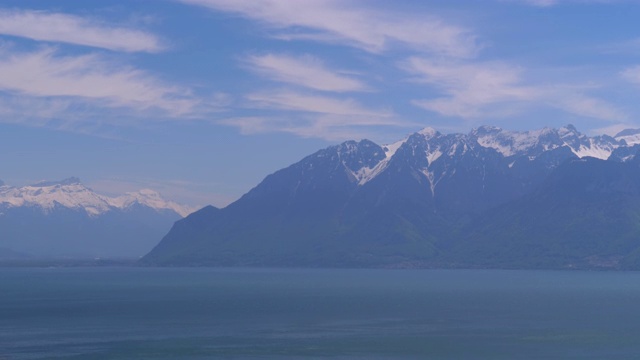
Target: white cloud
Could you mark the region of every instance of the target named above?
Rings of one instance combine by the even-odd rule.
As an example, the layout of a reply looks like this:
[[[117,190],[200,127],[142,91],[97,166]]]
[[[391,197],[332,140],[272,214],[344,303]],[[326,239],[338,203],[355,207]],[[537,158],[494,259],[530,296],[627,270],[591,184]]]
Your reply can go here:
[[[550,96],[545,99],[548,104],[556,107],[573,114],[586,117],[610,121],[620,121],[627,120],[628,116],[622,111],[616,107],[605,101],[592,96],[589,96],[579,92],[570,92],[560,91],[555,93],[550,93]]]
[[[158,52],[164,48],[157,37],[149,33],[134,29],[109,25],[97,20],[67,14],[28,10],[0,10],[0,34],[27,38],[40,41],[67,43],[127,52]]]
[[[18,124],[27,121],[34,126],[40,126],[44,125],[51,119],[68,110],[71,106],[71,101],[67,99],[61,99],[49,98],[41,99],[29,97],[15,96],[9,96],[0,94],[0,120],[4,123],[14,123]]]
[[[524,0],[525,3],[535,6],[542,7],[548,7],[556,5],[558,2],[558,0]]]
[[[68,107],[72,104],[94,106],[105,108],[125,108],[140,112],[154,112],[166,117],[185,117],[193,115],[204,105],[193,95],[189,89],[168,85],[150,74],[140,70],[113,62],[95,54],[75,56],[58,56],[55,49],[48,48],[30,52],[12,52],[0,49],[0,90],[15,98],[20,97],[22,102],[28,101],[33,102],[39,99],[45,102],[51,102],[52,98],[58,101],[56,107],[45,106],[45,108],[63,110],[62,102]]]
[[[229,12],[258,21],[267,27],[280,31],[272,35],[282,39],[293,40],[298,39],[343,44],[359,48],[372,53],[380,53],[398,44],[418,51],[451,57],[462,58],[473,56],[479,49],[475,35],[465,28],[449,24],[429,14],[395,14],[388,11],[374,10],[355,6],[351,3],[335,0],[307,0],[303,1],[269,0],[260,1],[248,0],[177,0],[184,3],[202,6],[217,11]]]
[[[415,127],[419,125],[399,119],[391,110],[369,108],[352,99],[339,99],[323,96],[304,94],[284,90],[249,94],[247,107],[268,110],[282,111],[273,116],[269,115],[234,117],[216,121],[220,124],[237,127],[244,134],[250,134],[272,132],[282,132],[294,134],[298,136],[320,138],[332,141],[366,137],[374,133],[374,128],[400,128]]]
[[[388,135],[391,128],[401,135],[407,132],[405,130],[399,131],[397,129],[405,129],[409,127],[418,128],[420,124],[411,124],[402,122],[397,119],[393,120],[381,121],[370,117],[334,115],[307,115],[271,117],[267,116],[243,117],[234,117],[221,120],[217,123],[238,128],[242,134],[248,135],[260,133],[280,132],[287,133],[306,138],[319,138],[330,141],[342,141],[352,139],[373,138]],[[377,128],[382,125],[382,129]]]
[[[502,1],[515,2],[533,6],[538,7],[552,7],[558,5],[570,3],[588,4],[595,3],[608,3],[621,2],[626,0],[564,0],[500,0]]]
[[[623,79],[627,81],[635,84],[640,85],[640,65],[636,66],[630,67],[620,73]]]
[[[507,104],[511,105],[515,102],[524,102],[529,101],[539,96],[539,90],[529,86],[521,85],[520,70],[511,66],[501,63],[478,63],[466,64],[438,63],[425,59],[414,57],[402,65],[405,69],[417,76],[414,80],[434,86],[446,96],[430,99],[412,101],[415,105],[447,116],[453,116],[465,118],[476,118],[497,115],[496,110],[490,107],[497,104]]]
[[[393,116],[392,111],[381,109],[370,109],[363,106],[353,99],[340,99],[324,96],[303,94],[286,90],[282,91],[258,92],[246,95],[246,97],[250,102],[250,106],[261,108],[285,110],[324,114],[339,115],[369,116],[373,118],[389,118]]]
[[[330,70],[317,58],[309,55],[297,57],[273,54],[258,56],[249,56],[246,61],[252,69],[263,76],[276,81],[297,85],[315,90],[339,92],[367,91],[367,87],[364,83],[351,77],[340,74],[340,72]]]
[[[628,129],[633,129],[638,127],[637,125],[626,123],[619,123],[617,124],[611,125],[606,127],[594,129],[592,129],[589,133],[596,135],[605,134],[610,136],[614,136],[616,135],[623,130]]]
[[[528,107],[537,106],[552,107],[576,115],[610,121],[619,121],[628,118],[624,112],[607,102],[586,94],[594,86],[570,86],[554,84],[528,85],[522,77],[522,69],[503,63],[492,62],[488,63],[440,63],[425,59],[414,57],[402,64],[403,68],[416,76],[414,80],[431,86],[445,96],[426,99],[414,100],[413,104],[422,108],[446,116],[474,119],[512,116]]]

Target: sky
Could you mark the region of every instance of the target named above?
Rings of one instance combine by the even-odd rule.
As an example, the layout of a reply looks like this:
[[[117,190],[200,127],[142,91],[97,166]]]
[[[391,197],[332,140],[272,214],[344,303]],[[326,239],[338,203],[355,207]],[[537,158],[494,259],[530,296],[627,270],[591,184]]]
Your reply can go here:
[[[322,148],[348,140],[369,139],[380,144],[390,143],[428,126],[445,133],[465,132],[482,125],[493,125],[514,131],[573,124],[586,135],[613,134],[625,128],[640,128],[640,1],[572,0],[395,1],[307,0],[100,0],[3,0],[0,4],[0,180],[15,186],[76,176],[93,189],[109,195],[149,188],[183,204],[226,206],[259,183],[266,176]]]

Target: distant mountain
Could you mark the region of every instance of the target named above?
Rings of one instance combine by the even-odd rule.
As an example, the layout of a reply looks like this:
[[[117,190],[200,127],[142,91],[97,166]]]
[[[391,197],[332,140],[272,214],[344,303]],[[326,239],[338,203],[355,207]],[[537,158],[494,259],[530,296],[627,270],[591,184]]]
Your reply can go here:
[[[15,251],[41,257],[138,257],[144,254],[156,244],[163,233],[169,229],[174,221],[178,220],[190,212],[189,208],[163,199],[158,193],[151,190],[145,190],[116,197],[110,197],[98,194],[80,183],[76,177],[52,182],[47,181],[23,187],[0,186],[0,246]]]
[[[636,151],[633,131],[622,132],[615,137],[604,136],[588,137],[569,125],[558,129],[545,128],[533,131],[516,132],[488,126],[477,128],[466,134],[446,134],[427,128],[395,143],[382,146],[367,140],[346,142],[317,152],[271,175],[237,201],[223,209],[206,208],[176,223],[156,248],[142,260],[148,264],[169,265],[402,267],[452,266],[519,267],[554,266],[592,266],[584,257],[601,255],[595,248],[565,259],[538,263],[524,253],[512,260],[487,258],[471,259],[473,252],[464,249],[485,249],[474,253],[493,256],[492,246],[518,245],[518,238],[509,240],[507,233],[493,233],[492,226],[543,198],[542,189],[552,189],[551,183],[565,183],[553,179],[568,177],[571,171],[560,170],[580,159],[592,159],[607,166],[593,165],[583,172],[583,181],[601,176],[610,167],[633,168]],[[537,223],[534,217],[529,227],[514,226],[521,231],[517,236],[544,247],[540,239],[531,241]],[[570,231],[562,234],[576,244],[583,233]],[[592,224],[606,226],[615,219],[604,213],[608,220]],[[557,214],[548,221],[572,221]],[[548,206],[560,206],[551,203],[538,206],[541,212]],[[565,198],[549,196],[562,204]],[[576,217],[581,213],[561,210]]]

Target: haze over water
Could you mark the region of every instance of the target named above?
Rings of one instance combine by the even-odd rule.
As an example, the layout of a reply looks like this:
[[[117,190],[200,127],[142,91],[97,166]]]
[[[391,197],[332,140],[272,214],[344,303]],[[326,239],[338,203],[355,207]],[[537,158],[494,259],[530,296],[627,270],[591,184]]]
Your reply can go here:
[[[0,269],[0,359],[274,359],[290,358],[379,359],[634,359],[640,354],[640,273],[626,272],[482,271],[446,270],[336,270],[87,268],[39,269],[6,269]]]

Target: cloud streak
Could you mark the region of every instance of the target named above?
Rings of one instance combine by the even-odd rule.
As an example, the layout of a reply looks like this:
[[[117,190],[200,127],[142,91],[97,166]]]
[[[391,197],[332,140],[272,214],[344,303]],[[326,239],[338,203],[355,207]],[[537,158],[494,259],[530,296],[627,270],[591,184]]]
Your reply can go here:
[[[352,47],[369,52],[377,63],[401,64],[399,69],[411,75],[411,82],[424,85],[420,92],[431,93],[429,97],[407,99],[411,104],[439,115],[467,120],[515,117],[540,108],[555,109],[569,114],[612,122],[627,120],[627,114],[609,102],[592,95],[593,85],[581,86],[527,77],[527,70],[507,62],[479,59],[481,47],[474,31],[444,21],[430,14],[402,14],[354,2],[330,0],[311,0],[300,2],[281,0],[267,0],[258,2],[247,0],[175,0],[251,20],[261,25],[270,37],[285,40],[303,40]],[[270,131],[277,128],[304,136],[311,136],[317,132],[326,138],[327,129],[336,129],[338,120],[356,126],[403,125],[390,110],[382,111],[365,108],[355,99],[339,99],[299,92],[295,86],[318,92],[359,92],[369,90],[364,82],[346,73],[331,69],[318,59],[311,56],[295,56],[269,53],[261,56],[250,56],[244,60],[244,65],[260,75],[273,81],[294,85],[293,90],[256,92],[246,95],[250,108],[277,111],[280,118],[288,119],[297,114],[303,114],[306,121],[290,127],[290,121],[276,120],[270,116],[244,116],[235,118],[243,132]],[[549,8],[558,4],[557,0],[512,0],[523,4]],[[631,69],[623,75],[631,81],[637,77]],[[396,79],[379,78],[396,85]],[[376,120],[368,122],[363,120],[367,115]]]
[[[413,104],[425,109],[439,113],[446,116],[455,116],[465,118],[477,118],[497,115],[496,110],[489,110],[489,108],[497,104],[507,104],[511,105],[515,102],[525,102],[536,98],[540,95],[539,90],[533,87],[522,85],[520,77],[521,70],[503,63],[479,63],[463,64],[441,63],[416,57],[412,57],[402,65],[403,68],[416,76],[415,81],[431,85],[439,90],[447,96],[432,99],[414,100]]]
[[[285,40],[304,40],[347,45],[373,53],[382,53],[397,45],[424,53],[428,53],[457,58],[466,58],[472,56],[480,49],[475,34],[462,27],[449,24],[435,17],[423,14],[419,16],[403,13],[399,14],[355,6],[345,1],[329,0],[308,0],[302,1],[268,0],[261,1],[245,0],[177,0],[184,3],[201,6],[217,11],[227,12],[258,21],[266,27],[275,31],[270,35]]]
[[[75,56],[59,56],[53,47],[30,52],[20,52],[0,51],[0,90],[17,95],[47,98],[46,97],[74,98],[98,102],[107,107],[124,107],[141,111],[157,109],[164,112],[169,116],[186,116],[193,113],[199,102],[187,89],[167,85],[150,74],[140,70],[115,63],[95,54]]]
[[[401,120],[392,111],[384,109],[371,109],[352,99],[339,99],[327,96],[311,94],[303,94],[286,90],[253,93],[246,96],[248,108],[261,109],[260,115],[254,116],[240,116],[224,119],[216,123],[236,127],[244,134],[249,134],[273,132],[285,132],[308,138],[321,138],[332,141],[353,138],[360,138],[372,133],[371,129],[375,127],[383,127],[404,128],[417,125]],[[267,111],[278,111],[277,115],[268,115]]]
[[[280,91],[260,92],[249,94],[246,97],[250,102],[249,106],[260,108],[297,111],[322,114],[341,115],[369,116],[377,118],[389,118],[394,115],[390,110],[370,109],[363,106],[355,100],[351,99],[340,99],[324,96],[303,94],[285,90]]]
[[[367,91],[367,87],[363,82],[348,76],[343,75],[338,71],[328,69],[318,58],[308,55],[297,57],[275,54],[267,54],[260,56],[251,56],[246,59],[246,63],[251,69],[264,77],[280,82],[296,85],[310,89],[322,91],[339,92],[348,92]]]
[[[126,52],[148,52],[153,53],[161,51],[165,48],[155,35],[142,31],[134,29],[109,25],[94,19],[84,18],[72,15],[42,11],[24,10],[0,10],[0,34],[27,38],[35,40],[73,44]]]
[[[305,138],[319,138],[330,141],[338,141],[367,138],[384,135],[388,135],[388,129],[405,129],[409,126],[416,127],[420,124],[408,124],[397,119],[393,122],[391,119],[383,120],[370,117],[360,116],[324,115],[300,114],[296,116],[257,116],[235,117],[219,120],[217,123],[238,128],[242,134],[249,135],[260,133],[271,133],[275,132],[288,133]],[[379,126],[384,126],[387,130],[380,130]],[[399,131],[401,135],[407,131]]]
[[[47,124],[54,120],[63,122],[67,124],[94,121],[102,122],[111,119],[123,124],[121,118],[152,118],[157,119],[197,117],[213,110],[206,102],[193,94],[190,89],[168,84],[147,72],[115,62],[96,54],[69,56],[59,56],[55,48],[46,48],[25,52],[15,52],[0,48],[0,114],[11,115],[13,119],[5,119],[1,121],[28,122],[33,125]],[[215,96],[210,103],[212,107],[217,101]]]
[[[527,4],[539,7],[550,7],[556,5],[558,2],[558,0],[524,0],[523,2]]]
[[[620,74],[623,79],[631,83],[638,85],[640,85],[640,65],[636,66],[630,67],[622,71]]]
[[[523,108],[535,106],[552,107],[576,115],[610,121],[627,120],[627,114],[605,101],[586,94],[592,87],[570,86],[559,84],[527,84],[522,74],[524,70],[505,63],[497,62],[451,63],[436,62],[414,56],[400,66],[415,76],[414,81],[430,85],[444,95],[435,98],[412,100],[414,105],[445,116],[458,117],[465,119],[480,119],[490,117],[507,117],[522,112]]]

